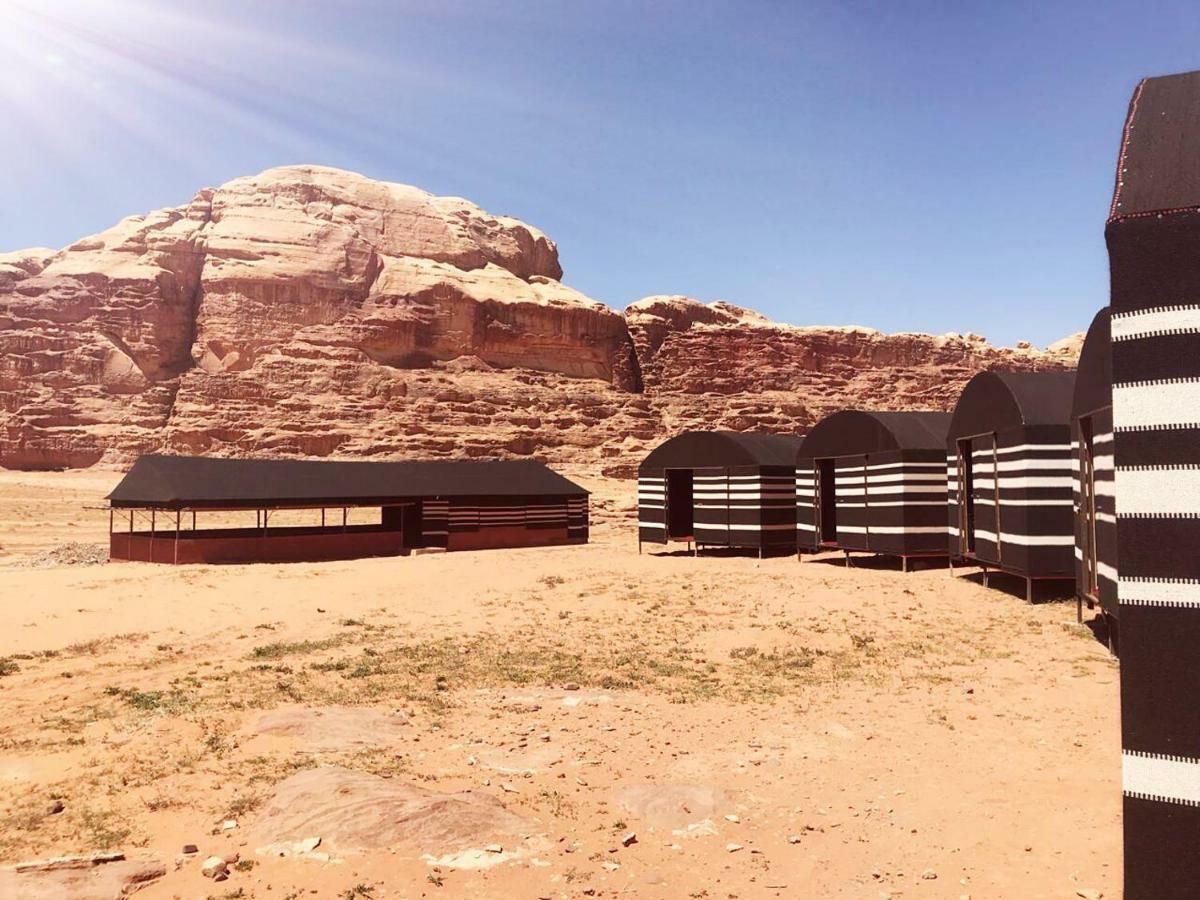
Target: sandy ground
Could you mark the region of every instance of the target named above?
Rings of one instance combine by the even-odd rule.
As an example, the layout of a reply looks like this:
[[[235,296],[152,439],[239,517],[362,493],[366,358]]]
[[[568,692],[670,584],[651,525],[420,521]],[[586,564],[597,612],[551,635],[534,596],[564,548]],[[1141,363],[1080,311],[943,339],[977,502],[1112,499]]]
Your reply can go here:
[[[595,490],[593,544],[581,547],[434,555],[344,563],[213,567],[134,564],[30,567],[37,554],[68,541],[105,542],[108,515],[96,508],[118,473],[92,472],[0,475],[0,864],[108,849],[160,860],[167,871],[138,897],[766,897],[941,898],[1118,896],[1120,876],[1118,682],[1116,666],[1067,602],[1035,603],[934,569],[905,574],[868,561],[847,570],[838,560],[637,553],[631,518],[633,485],[581,479]],[[297,800],[298,778],[355,775],[371,799],[340,788]],[[0,894],[67,896],[65,887],[0,872]],[[227,881],[213,882],[199,872],[205,857],[237,853]]]

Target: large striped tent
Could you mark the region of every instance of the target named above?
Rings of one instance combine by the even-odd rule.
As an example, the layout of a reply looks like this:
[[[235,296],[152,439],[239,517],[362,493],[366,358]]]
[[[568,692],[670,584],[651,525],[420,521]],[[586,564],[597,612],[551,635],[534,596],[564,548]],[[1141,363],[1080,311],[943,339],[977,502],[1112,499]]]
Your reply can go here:
[[[1025,578],[1027,598],[1031,597],[1033,579],[1072,579],[1074,575],[1073,466],[1070,444],[1070,417],[1075,373],[1053,372],[1000,373],[983,371],[968,381],[955,407],[947,435],[948,493],[951,556],[973,563]]]
[[[1081,354],[1074,389],[1071,418],[1073,455],[1075,462],[1075,563],[1077,597],[1091,609],[1098,603],[1107,622],[1110,647],[1116,652],[1117,604],[1116,529],[1114,489],[1112,415],[1112,380],[1109,308],[1105,307],[1096,315],[1088,331]]]
[[[901,556],[904,561],[913,556],[947,556],[946,487],[946,437],[951,415],[944,412],[874,412],[849,410],[834,413],[817,423],[802,443],[798,456],[796,480],[798,545],[805,549],[830,548]]]
[[[638,467],[639,543],[684,542],[695,547],[724,546],[763,550],[796,547],[795,464],[800,438],[760,433],[721,431],[690,431],[679,434],[656,447]]]
[[[1119,574],[1125,895],[1127,900],[1171,900],[1200,897],[1200,854],[1195,851],[1200,828],[1200,496],[1200,71],[1144,80],[1133,93],[1119,153],[1115,190],[1106,231],[1111,277],[1111,344],[1116,526]]]

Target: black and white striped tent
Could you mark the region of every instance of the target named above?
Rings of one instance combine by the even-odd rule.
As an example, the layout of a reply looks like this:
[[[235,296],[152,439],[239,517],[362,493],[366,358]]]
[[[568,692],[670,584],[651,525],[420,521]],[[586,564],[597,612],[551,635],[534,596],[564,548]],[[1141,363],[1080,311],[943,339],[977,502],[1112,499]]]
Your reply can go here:
[[[1091,609],[1098,603],[1107,622],[1110,647],[1116,652],[1117,602],[1116,530],[1114,488],[1112,413],[1112,380],[1109,308],[1105,307],[1096,315],[1087,333],[1081,354],[1075,382],[1071,417],[1073,454],[1075,461],[1075,563],[1077,597]]]
[[[804,549],[839,549],[901,556],[905,561],[912,556],[946,556],[948,536],[946,516],[946,437],[951,415],[944,412],[889,412],[841,411],[819,421],[805,439],[798,454],[796,480],[798,545]]]
[[[1075,373],[1051,372],[996,373],[983,371],[967,383],[955,407],[947,436],[950,551],[953,557],[985,567],[1000,570],[1026,578],[1026,598],[1031,597],[1033,579],[1073,579],[1074,570],[1073,464],[1070,443],[1070,419]]]
[[[795,463],[800,438],[770,434],[720,431],[689,431],[668,440],[656,447],[640,465],[638,475],[639,543],[683,542],[697,547],[722,546],[759,549],[794,549],[796,536]]]
[[[1129,900],[1170,900],[1200,897],[1200,855],[1195,848],[1200,829],[1200,506],[1200,71],[1143,80],[1133,94],[1120,146],[1115,189],[1106,230],[1111,282],[1111,346],[1116,526],[1120,628],[1125,898]]]

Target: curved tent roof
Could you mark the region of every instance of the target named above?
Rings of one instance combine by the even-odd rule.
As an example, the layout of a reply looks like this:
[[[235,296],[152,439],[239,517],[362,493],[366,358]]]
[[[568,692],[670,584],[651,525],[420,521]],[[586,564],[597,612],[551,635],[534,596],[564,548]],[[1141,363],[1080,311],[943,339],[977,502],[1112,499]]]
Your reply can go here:
[[[141,456],[107,499],[116,507],[201,508],[253,508],[265,506],[344,505],[374,505],[396,499],[420,497],[490,496],[579,496],[588,491],[538,462],[529,460],[495,461],[345,461],[274,459],[242,459],[156,455]]]
[[[947,436],[948,440],[1039,425],[1069,425],[1075,376],[1075,372],[981,372],[972,378],[964,388],[955,407]]]
[[[933,450],[944,451],[951,414],[947,412],[926,411],[888,412],[848,410],[831,414],[817,423],[809,433],[799,450],[799,460],[906,450]]]
[[[796,437],[764,433],[721,431],[687,431],[667,440],[651,451],[638,468],[641,473],[669,468],[725,467],[744,466],[794,466],[801,439]]]
[[[1071,415],[1074,419],[1083,416],[1112,405],[1112,380],[1110,310],[1105,306],[1095,316],[1088,330],[1081,353],[1075,382]]]

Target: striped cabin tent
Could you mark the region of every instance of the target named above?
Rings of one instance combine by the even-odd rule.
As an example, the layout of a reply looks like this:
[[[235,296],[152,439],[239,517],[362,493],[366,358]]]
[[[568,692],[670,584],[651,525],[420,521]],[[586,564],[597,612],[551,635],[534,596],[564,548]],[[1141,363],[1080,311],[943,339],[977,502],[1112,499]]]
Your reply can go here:
[[[1077,598],[1091,610],[1098,604],[1107,624],[1110,649],[1117,650],[1117,594],[1116,525],[1114,487],[1110,315],[1107,306],[1096,315],[1087,333],[1077,371],[1071,412],[1072,450],[1075,466],[1075,574]]]
[[[1200,312],[1200,71],[1143,80],[1136,88],[1129,106],[1118,157],[1116,182],[1105,233],[1110,263],[1110,283],[1113,449],[1117,548],[1124,806],[1124,897],[1128,900],[1177,900],[1200,897],[1200,854],[1195,851],[1200,828],[1200,558]]]
[[[586,543],[588,539],[588,491],[541,464],[530,460],[494,461],[468,460],[384,462],[276,459],[244,459],[150,455],[140,457],[110,495],[110,559],[182,563],[275,562],[400,555],[415,549],[469,550]],[[228,520],[241,512],[254,512],[255,526],[228,527]],[[199,527],[219,512],[223,527]]]
[[[827,548],[901,556],[905,561],[912,556],[946,556],[948,536],[946,517],[946,436],[952,415],[944,412],[886,412],[842,411],[823,418],[807,435],[798,453],[796,478],[798,547],[807,550]]]
[[[685,542],[697,546],[724,546],[759,550],[796,548],[795,460],[801,439],[773,434],[715,431],[689,431],[668,440],[656,447],[640,465],[638,475],[639,543]]]
[[[947,435],[949,549],[952,557],[1026,578],[1026,598],[1030,599],[1034,579],[1073,579],[1074,571],[1073,465],[1070,441],[1070,418],[1075,374],[1070,372],[979,373],[967,383],[956,405]]]

